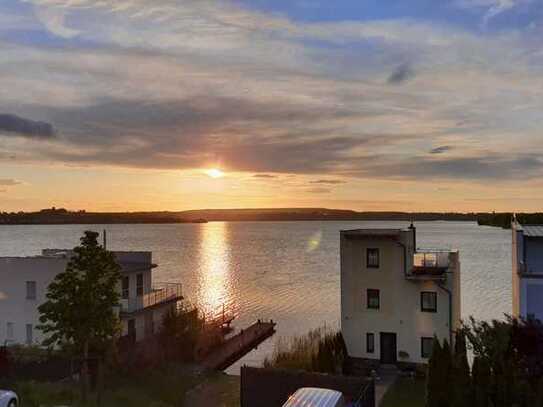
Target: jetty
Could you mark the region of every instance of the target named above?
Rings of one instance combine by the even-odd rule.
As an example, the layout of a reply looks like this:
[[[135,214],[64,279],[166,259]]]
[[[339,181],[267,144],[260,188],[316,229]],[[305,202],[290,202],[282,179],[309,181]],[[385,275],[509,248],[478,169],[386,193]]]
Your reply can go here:
[[[227,368],[244,356],[274,334],[276,323],[272,321],[261,321],[259,320],[247,328],[240,330],[240,332],[229,338],[208,355],[201,363],[202,367],[212,370],[223,370]]]

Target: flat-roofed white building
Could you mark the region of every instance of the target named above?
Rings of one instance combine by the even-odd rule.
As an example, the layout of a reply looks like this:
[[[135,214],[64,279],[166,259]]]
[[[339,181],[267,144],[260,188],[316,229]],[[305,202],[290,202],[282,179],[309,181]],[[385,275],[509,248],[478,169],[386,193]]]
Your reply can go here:
[[[459,252],[447,250],[416,250],[416,228],[412,226],[406,229],[365,229],[341,231],[341,327],[350,357],[374,364],[394,364],[401,362],[416,364],[426,364],[430,355],[434,334],[440,339],[451,341],[452,333],[459,327],[461,315]]]
[[[512,275],[513,297],[513,316],[525,318],[535,318],[543,321],[543,225],[522,225],[515,221],[512,224],[512,249],[513,271]]]
[[[44,338],[43,333],[35,327],[40,324],[38,306],[46,301],[47,287],[57,275],[65,270],[69,260],[73,255],[72,250],[44,249],[41,255],[26,257],[0,257],[0,344],[40,344]],[[118,286],[121,296],[120,317],[122,324],[122,335],[138,341],[158,330],[164,314],[182,299],[181,284],[153,283],[152,271],[156,266],[152,261],[152,252],[126,252],[118,251],[113,253],[121,269],[121,279]]]

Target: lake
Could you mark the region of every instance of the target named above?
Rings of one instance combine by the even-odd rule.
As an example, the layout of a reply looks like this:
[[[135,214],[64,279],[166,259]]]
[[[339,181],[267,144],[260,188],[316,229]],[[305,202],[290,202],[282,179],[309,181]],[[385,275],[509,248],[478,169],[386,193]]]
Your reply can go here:
[[[153,252],[153,260],[159,267],[155,270],[154,281],[182,283],[185,297],[206,311],[221,309],[224,303],[228,309],[236,309],[239,315],[234,324],[238,328],[247,326],[258,319],[272,319],[277,322],[277,334],[229,369],[228,373],[238,373],[240,364],[257,365],[273,351],[274,342],[280,337],[301,334],[319,326],[339,327],[340,312],[339,235],[341,229],[383,227],[408,227],[408,222],[215,222],[204,224],[117,225],[0,226],[0,256],[19,256],[39,254],[42,248],[71,248],[79,243],[79,238],[84,230],[108,231],[108,248],[112,250],[145,250]],[[462,313],[464,317],[472,315],[479,319],[501,318],[503,314],[511,312],[511,232],[497,228],[481,227],[471,222],[417,222],[419,247],[459,249],[462,273]]]

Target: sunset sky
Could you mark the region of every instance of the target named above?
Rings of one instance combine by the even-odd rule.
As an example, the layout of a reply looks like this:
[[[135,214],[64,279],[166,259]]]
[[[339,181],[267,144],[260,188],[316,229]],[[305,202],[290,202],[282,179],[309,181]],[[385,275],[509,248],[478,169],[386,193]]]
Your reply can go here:
[[[450,211],[534,211],[543,209],[543,0],[250,0],[240,1],[172,0],[0,0],[0,211],[34,210],[52,206],[102,211],[311,206],[363,210]]]

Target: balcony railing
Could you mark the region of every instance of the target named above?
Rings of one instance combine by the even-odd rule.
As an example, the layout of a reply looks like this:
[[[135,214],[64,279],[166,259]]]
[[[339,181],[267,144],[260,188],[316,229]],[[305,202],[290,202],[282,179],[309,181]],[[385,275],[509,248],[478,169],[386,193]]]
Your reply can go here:
[[[123,299],[121,301],[121,313],[133,313],[144,309],[150,307],[164,303],[180,300],[182,299],[182,285],[175,283],[154,283],[151,292],[135,298]]]
[[[427,276],[440,278],[444,276],[444,274],[448,269],[450,264],[449,251],[437,250],[423,250],[415,252],[413,259],[413,266],[411,271],[407,276],[420,277]]]

